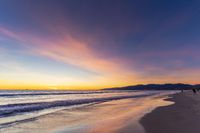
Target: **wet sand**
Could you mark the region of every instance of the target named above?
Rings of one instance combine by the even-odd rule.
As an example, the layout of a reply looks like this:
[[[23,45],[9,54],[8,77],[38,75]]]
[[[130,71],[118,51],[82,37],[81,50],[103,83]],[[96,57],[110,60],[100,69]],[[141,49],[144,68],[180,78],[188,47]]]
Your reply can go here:
[[[175,102],[175,104],[163,107],[161,107],[157,108],[150,113],[146,114],[140,121],[140,122],[143,126],[145,129],[146,133],[199,133],[200,131],[200,93],[195,95],[191,92],[185,92],[183,93],[179,93],[172,96],[173,97],[165,100]]]

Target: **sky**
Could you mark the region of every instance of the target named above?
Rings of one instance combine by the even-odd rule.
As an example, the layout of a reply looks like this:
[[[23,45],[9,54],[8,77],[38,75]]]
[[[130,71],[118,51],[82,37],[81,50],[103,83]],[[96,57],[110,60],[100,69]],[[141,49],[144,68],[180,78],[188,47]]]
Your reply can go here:
[[[139,84],[158,83],[185,83],[196,84],[200,83],[200,2],[196,0],[107,0],[0,0],[0,89],[96,89]]]

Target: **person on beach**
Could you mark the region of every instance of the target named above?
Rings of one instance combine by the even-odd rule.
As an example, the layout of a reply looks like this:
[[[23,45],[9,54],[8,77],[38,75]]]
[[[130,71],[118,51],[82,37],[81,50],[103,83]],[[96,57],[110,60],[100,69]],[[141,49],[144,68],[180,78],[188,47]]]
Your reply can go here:
[[[195,88],[192,89],[192,90],[195,95],[196,93],[197,92]]]
[[[183,93],[183,89],[181,89],[182,94]]]

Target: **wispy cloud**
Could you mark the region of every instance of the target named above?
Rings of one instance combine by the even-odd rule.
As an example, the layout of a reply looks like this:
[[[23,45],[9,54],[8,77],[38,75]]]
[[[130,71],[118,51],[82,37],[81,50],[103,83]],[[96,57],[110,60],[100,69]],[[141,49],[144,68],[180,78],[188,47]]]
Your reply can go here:
[[[29,49],[28,53],[45,57],[58,61],[68,64],[74,65],[80,69],[84,69],[93,72],[100,76],[95,76],[97,84],[102,84],[100,83],[109,84],[125,84],[134,82],[135,79],[136,81],[136,73],[132,71],[132,72],[128,70],[128,68],[120,58],[104,58],[99,56],[98,53],[98,49],[94,49],[89,46],[90,45],[85,42],[77,39],[69,35],[62,36],[62,38],[57,38],[53,40],[51,38],[50,40],[36,36],[30,35],[23,33],[17,33],[10,31],[11,30],[1,28],[0,33],[1,34],[17,41],[21,42],[20,44],[25,47]]]
[[[134,2],[116,3],[115,4],[106,2],[106,7],[104,2],[98,4],[94,2],[78,5],[72,2],[36,2],[34,1],[30,3],[21,3],[5,9],[5,16],[0,23],[0,62],[0,67],[4,70],[8,69],[13,71],[8,72],[6,77],[6,72],[1,72],[0,75],[4,74],[2,79],[10,79],[10,83],[16,77],[21,77],[15,82],[28,81],[25,77],[29,77],[29,81],[50,83],[74,85],[80,84],[85,85],[98,85],[103,87],[110,86],[117,86],[144,83],[177,82],[198,82],[197,73],[199,73],[199,45],[198,29],[188,32],[192,28],[198,25],[196,24],[192,25],[196,19],[197,10],[195,5],[186,5],[181,2],[175,3],[173,7],[169,6],[171,3],[159,2],[155,5]],[[47,67],[44,61],[51,60],[55,65],[55,73],[59,68],[56,63],[62,64],[64,67],[69,66],[73,66],[73,72],[67,74],[72,69],[68,69],[65,74],[60,74],[61,70],[55,76],[48,70],[44,73],[40,72],[36,69],[29,69],[26,64],[33,62],[32,56],[39,58],[43,61],[36,62]],[[12,54],[17,51],[27,59],[18,60],[7,56]],[[75,77],[71,77],[72,73],[76,73]],[[86,74],[80,74],[79,71],[88,73]],[[81,79],[77,78],[78,75],[82,76]],[[83,77],[90,74],[89,78]],[[187,35],[192,36],[189,40]],[[44,67],[40,66],[40,71]],[[18,15],[18,19],[14,18]],[[100,11],[99,7],[103,8]],[[19,49],[14,49],[19,46]],[[180,8],[173,8],[176,6]],[[84,78],[88,80],[81,80]]]

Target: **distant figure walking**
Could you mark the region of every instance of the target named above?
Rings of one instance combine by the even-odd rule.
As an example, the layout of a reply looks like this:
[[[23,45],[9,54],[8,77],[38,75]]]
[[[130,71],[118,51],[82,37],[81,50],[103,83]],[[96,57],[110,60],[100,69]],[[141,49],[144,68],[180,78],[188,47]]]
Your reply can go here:
[[[197,92],[195,88],[192,89],[192,90],[195,95],[196,93]]]

